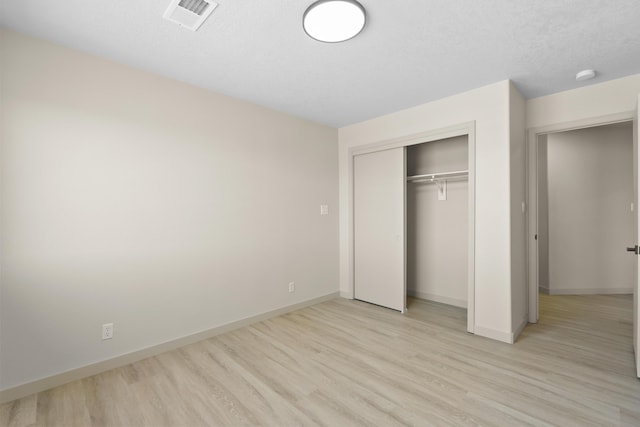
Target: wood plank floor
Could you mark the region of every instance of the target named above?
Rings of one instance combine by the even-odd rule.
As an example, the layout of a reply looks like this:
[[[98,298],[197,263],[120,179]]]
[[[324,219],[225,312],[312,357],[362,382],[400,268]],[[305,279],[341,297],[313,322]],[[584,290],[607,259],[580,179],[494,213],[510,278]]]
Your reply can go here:
[[[465,310],[413,299],[406,315],[361,302],[337,299],[275,318],[189,346],[0,406],[0,425],[155,426],[217,425],[224,426],[292,426],[315,425],[338,426],[438,426],[461,425],[503,426],[619,426],[640,426],[640,381],[633,374],[631,296],[541,296],[541,322],[527,327],[516,344],[507,345],[465,333]]]

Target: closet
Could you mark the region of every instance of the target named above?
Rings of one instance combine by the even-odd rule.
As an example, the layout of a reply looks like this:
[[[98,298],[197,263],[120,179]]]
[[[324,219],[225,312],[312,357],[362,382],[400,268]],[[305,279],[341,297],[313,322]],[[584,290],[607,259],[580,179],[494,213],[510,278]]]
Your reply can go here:
[[[468,140],[467,135],[410,146],[406,148],[407,176],[407,294],[418,298],[467,308],[468,246]]]
[[[406,295],[461,307],[468,308],[468,295],[472,295],[473,278],[472,269],[473,250],[470,240],[473,234],[470,200],[474,200],[470,167],[473,151],[468,134],[439,139],[353,155],[353,268],[354,298],[400,311],[406,310]],[[472,322],[467,328],[472,332]]]

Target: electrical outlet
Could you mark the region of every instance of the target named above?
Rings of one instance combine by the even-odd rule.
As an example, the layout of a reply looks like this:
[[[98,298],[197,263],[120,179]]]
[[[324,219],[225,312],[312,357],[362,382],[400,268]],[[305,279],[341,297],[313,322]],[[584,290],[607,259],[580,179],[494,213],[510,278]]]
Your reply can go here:
[[[102,340],[105,340],[113,338],[114,328],[114,324],[112,323],[102,324]]]
[[[289,292],[290,293],[296,292],[295,291],[295,282],[289,282],[288,286]]]

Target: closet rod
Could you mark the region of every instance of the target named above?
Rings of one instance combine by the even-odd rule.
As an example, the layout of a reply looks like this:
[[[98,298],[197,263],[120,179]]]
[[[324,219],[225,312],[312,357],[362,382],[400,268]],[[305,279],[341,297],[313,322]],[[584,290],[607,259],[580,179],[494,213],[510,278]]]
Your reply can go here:
[[[407,177],[407,181],[417,181],[432,180],[443,179],[460,178],[468,176],[468,170],[462,170],[460,171],[456,171],[436,173],[429,174],[415,175]]]

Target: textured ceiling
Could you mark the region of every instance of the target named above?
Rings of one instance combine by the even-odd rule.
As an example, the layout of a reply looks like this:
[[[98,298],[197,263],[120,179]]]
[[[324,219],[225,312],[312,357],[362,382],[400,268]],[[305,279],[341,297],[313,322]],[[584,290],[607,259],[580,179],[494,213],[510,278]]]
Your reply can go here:
[[[161,18],[171,0],[0,0],[0,26],[8,28],[272,108],[336,127],[343,126],[427,102],[505,79],[512,79],[526,98],[534,97],[634,74],[640,73],[640,0],[360,0],[368,14],[367,26],[359,36],[345,43],[325,44],[310,39],[301,28],[302,14],[312,0],[216,0],[220,5],[195,34]],[[596,79],[578,84],[574,78],[576,71],[594,67],[599,73]]]

